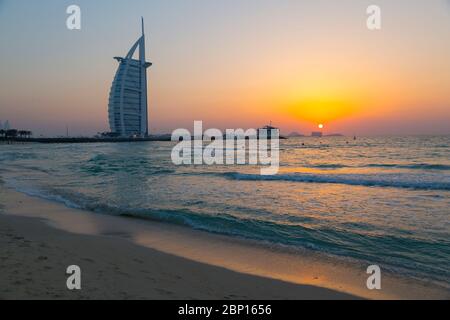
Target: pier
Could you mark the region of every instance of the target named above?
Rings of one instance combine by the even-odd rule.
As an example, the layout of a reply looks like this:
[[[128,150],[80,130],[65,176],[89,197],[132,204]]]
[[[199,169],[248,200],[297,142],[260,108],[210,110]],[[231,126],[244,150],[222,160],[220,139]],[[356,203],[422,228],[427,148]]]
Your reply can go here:
[[[23,143],[42,143],[46,144],[79,143],[115,143],[138,142],[161,141],[171,141],[171,135],[162,135],[160,136],[151,136],[143,138],[118,138],[120,137],[112,138],[83,137],[68,137],[46,138],[22,138],[18,137],[0,138],[0,143],[4,144]]]

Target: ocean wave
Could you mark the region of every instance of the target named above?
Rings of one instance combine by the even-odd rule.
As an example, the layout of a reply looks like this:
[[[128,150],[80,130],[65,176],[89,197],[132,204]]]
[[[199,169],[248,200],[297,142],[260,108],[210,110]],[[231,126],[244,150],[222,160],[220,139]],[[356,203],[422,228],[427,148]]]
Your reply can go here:
[[[352,168],[389,168],[408,169],[415,170],[413,169],[422,170],[450,170],[450,165],[440,164],[418,163],[406,164],[384,163],[374,163],[359,165],[349,165],[338,163],[320,163],[316,164],[308,164],[304,166],[308,168],[329,169]]]
[[[420,164],[368,164],[367,167],[380,168],[394,168],[409,169],[413,169],[434,170],[450,170],[450,165],[438,164],[418,163]]]
[[[328,169],[334,169],[347,168],[352,167],[347,165],[335,163],[321,163],[319,164],[313,164],[307,165],[304,167],[311,168]]]
[[[68,207],[87,210],[98,213],[165,222],[188,227],[198,230],[255,241],[264,245],[274,246],[291,250],[311,250],[335,256],[355,259],[359,261],[378,261],[393,271],[403,270],[413,275],[421,274],[432,275],[435,281],[445,284],[449,276],[448,271],[445,267],[443,261],[447,261],[450,254],[448,241],[437,242],[431,239],[418,238],[395,229],[387,230],[385,234],[376,234],[371,232],[372,226],[364,224],[344,224],[340,227],[334,227],[322,224],[312,228],[299,223],[284,224],[268,219],[259,219],[239,217],[228,213],[205,214],[184,208],[172,209],[123,207],[99,202],[98,200],[80,195],[67,193],[63,195],[50,191],[41,189],[25,188],[15,185],[15,189],[29,195],[61,203]],[[431,263],[437,260],[443,263]],[[420,255],[420,262],[415,258]],[[438,251],[439,255],[430,253]]]
[[[6,186],[11,188],[21,193],[25,194],[29,196],[38,198],[55,202],[64,204],[65,206],[70,208],[81,209],[82,207],[75,202],[68,199],[58,194],[42,190],[36,187],[24,186],[11,179],[5,179],[4,181]]]
[[[399,174],[322,174],[300,173],[281,174],[269,176],[254,174],[250,174],[234,172],[227,172],[220,174],[229,179],[253,181],[283,181],[309,183],[322,183],[337,184],[352,185],[374,187],[387,187],[426,190],[450,190],[450,177],[444,176],[439,176]]]
[[[9,152],[8,151],[0,153],[0,162],[3,161],[8,161],[27,160],[34,160],[38,159],[38,157],[35,153],[31,152]]]
[[[145,175],[156,175],[171,174],[175,172],[175,170],[168,168],[162,164],[156,165],[149,159],[144,158],[140,159],[128,160],[122,157],[118,157],[114,158],[104,154],[95,155],[85,162],[81,163],[78,170],[85,173],[95,175],[105,175],[116,174],[119,172],[124,172],[131,175],[136,174]]]

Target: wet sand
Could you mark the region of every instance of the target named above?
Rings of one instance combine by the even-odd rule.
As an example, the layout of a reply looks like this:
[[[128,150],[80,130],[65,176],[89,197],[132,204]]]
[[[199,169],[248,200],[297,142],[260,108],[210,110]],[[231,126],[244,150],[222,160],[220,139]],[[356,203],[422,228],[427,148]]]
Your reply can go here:
[[[68,208],[60,204],[28,196],[0,186],[0,299],[353,299],[359,297],[379,299],[449,298],[448,292],[431,286],[406,279],[398,279],[389,276],[383,277],[383,290],[368,290],[365,285],[367,276],[363,268],[314,255],[284,252],[252,243],[158,222],[104,215]],[[82,271],[82,290],[70,292],[66,287],[66,268],[70,265],[79,265]]]

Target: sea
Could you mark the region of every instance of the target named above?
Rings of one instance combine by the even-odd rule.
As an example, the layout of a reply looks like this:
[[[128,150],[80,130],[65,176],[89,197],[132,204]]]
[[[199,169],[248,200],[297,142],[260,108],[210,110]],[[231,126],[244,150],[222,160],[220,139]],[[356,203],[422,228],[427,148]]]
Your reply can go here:
[[[394,273],[429,281],[450,289],[450,136],[399,136],[395,137],[361,137],[356,139],[344,137],[297,137],[280,141],[280,169],[278,174],[270,176],[259,175],[260,167],[252,165],[173,165],[170,154],[176,142],[103,143],[83,144],[0,144],[0,176],[4,184],[26,194],[58,202],[70,207],[84,209],[96,214],[118,215],[165,222],[203,231],[253,241],[281,250],[307,250],[364,264],[376,264]]]

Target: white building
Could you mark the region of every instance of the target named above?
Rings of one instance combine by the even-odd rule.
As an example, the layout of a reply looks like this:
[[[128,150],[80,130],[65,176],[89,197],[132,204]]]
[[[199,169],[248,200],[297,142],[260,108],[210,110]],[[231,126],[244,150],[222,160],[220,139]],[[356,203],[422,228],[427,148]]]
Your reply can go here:
[[[111,88],[108,107],[110,130],[114,133],[124,137],[137,136],[144,137],[148,135],[147,87],[147,70],[152,64],[145,61],[145,46],[144,23],[142,18],[142,35],[131,48],[125,58],[119,57],[114,57],[119,63],[118,69],[114,78]],[[138,59],[132,58],[139,46]]]

